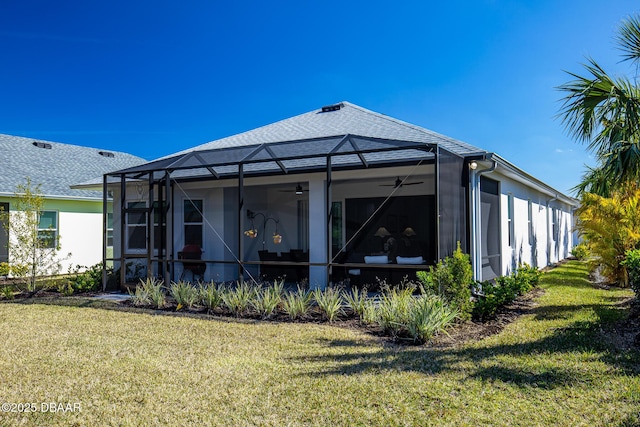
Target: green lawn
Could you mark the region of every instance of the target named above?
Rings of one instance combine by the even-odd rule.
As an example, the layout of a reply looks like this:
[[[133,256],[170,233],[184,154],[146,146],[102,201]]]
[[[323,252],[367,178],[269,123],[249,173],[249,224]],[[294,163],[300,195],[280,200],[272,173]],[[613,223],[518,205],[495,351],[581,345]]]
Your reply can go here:
[[[79,299],[67,299],[70,306],[34,303],[0,303],[0,403],[36,403],[37,413],[0,412],[0,425],[219,425],[223,426],[348,425],[591,426],[639,425],[640,421],[640,353],[616,346],[606,337],[610,323],[627,315],[618,305],[632,294],[627,290],[604,290],[589,285],[584,264],[573,261],[542,276],[541,285],[546,291],[535,308],[492,337],[455,347],[401,346],[387,344],[365,333],[326,324],[299,324],[219,319],[210,320],[101,309]],[[43,402],[80,404],[80,412],[41,412]]]

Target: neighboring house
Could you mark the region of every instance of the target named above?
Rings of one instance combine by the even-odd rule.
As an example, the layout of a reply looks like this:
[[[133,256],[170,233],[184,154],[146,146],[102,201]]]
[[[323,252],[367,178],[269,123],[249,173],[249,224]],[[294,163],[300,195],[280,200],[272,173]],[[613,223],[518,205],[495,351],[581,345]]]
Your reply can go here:
[[[62,258],[66,258],[66,254],[71,253],[71,257],[63,261],[63,269],[76,265],[89,266],[100,262],[103,257],[103,197],[102,190],[71,189],[70,185],[86,181],[113,170],[145,163],[144,159],[129,154],[35,139],[0,134],[0,160],[2,167],[0,174],[0,205],[7,211],[11,212],[17,186],[26,184],[28,177],[34,189],[37,184],[45,200],[44,209],[40,222],[43,233],[54,234],[59,240]],[[0,262],[11,261],[11,248],[8,242],[10,230],[0,223]]]
[[[348,279],[365,284],[379,278],[393,282],[424,269],[451,254],[459,241],[463,250],[471,255],[476,280],[485,280],[508,273],[523,261],[539,268],[568,257],[572,248],[573,211],[578,202],[545,184],[495,154],[429,130],[344,102],[211,142],[148,163],[106,174],[103,183],[114,193],[113,257],[104,261],[119,265],[141,265],[150,274],[172,280],[182,277],[221,281],[284,276],[291,281],[308,281],[312,287]],[[131,268],[120,271],[122,281],[131,280]]]

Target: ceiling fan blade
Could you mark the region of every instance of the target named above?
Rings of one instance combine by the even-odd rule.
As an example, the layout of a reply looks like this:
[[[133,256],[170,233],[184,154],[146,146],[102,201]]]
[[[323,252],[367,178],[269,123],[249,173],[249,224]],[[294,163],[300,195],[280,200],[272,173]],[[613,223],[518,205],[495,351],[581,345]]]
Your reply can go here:
[[[422,184],[425,182],[422,181],[418,182],[414,182],[402,184],[407,186],[410,185],[415,185]]]

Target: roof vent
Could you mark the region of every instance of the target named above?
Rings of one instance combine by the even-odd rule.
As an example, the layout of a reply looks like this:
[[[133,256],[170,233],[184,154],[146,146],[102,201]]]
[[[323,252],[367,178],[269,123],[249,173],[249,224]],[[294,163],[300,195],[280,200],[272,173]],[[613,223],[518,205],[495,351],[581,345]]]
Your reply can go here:
[[[36,147],[46,149],[52,149],[52,145],[49,143],[39,142],[34,140],[32,144]]]
[[[114,158],[115,157],[114,153],[106,151],[99,151],[99,154],[102,156],[110,158]]]
[[[337,104],[336,104],[322,107],[322,111],[323,113],[328,112],[336,111],[341,109],[344,105],[341,103]]]

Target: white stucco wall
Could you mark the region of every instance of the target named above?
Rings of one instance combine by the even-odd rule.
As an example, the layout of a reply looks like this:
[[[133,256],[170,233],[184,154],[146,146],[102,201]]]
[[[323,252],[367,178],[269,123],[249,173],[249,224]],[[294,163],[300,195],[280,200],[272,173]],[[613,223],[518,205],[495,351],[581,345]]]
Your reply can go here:
[[[503,274],[508,274],[520,263],[524,263],[541,268],[547,265],[555,263],[570,256],[573,245],[572,220],[572,206],[561,202],[552,196],[543,193],[498,173],[494,173],[489,177],[500,181],[500,197],[502,268]],[[513,242],[509,246],[509,225],[507,219],[509,214],[508,209],[510,196],[513,201]],[[555,235],[552,216],[556,214],[558,228]],[[529,203],[531,204],[531,233],[529,229]]]
[[[65,272],[69,266],[74,267],[77,265],[86,266],[92,266],[102,261],[102,240],[103,218],[102,213],[83,213],[59,211],[59,231],[61,248],[60,253],[63,256],[70,252],[72,256],[63,263],[64,267]]]

